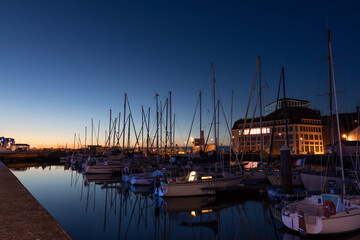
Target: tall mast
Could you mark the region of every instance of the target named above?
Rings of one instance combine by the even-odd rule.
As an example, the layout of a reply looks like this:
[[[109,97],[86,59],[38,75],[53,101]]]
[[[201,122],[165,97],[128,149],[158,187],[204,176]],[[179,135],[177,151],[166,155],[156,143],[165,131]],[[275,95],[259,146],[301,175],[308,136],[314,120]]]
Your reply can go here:
[[[143,143],[144,139],[143,134],[144,136],[143,132],[144,134],[144,127],[143,129],[144,125],[144,112],[143,105],[141,106],[142,110],[142,148],[141,146],[142,150],[143,153],[144,148],[144,144]]]
[[[168,116],[169,118],[168,114],[169,116],[168,111],[168,98],[166,101],[166,117],[165,132],[165,154],[167,154],[167,148],[168,136],[169,138],[168,133]]]
[[[110,143],[111,129],[112,114],[112,110],[110,108],[110,112],[109,127],[108,137],[109,149],[110,147]]]
[[[131,124],[130,123],[130,119],[132,116],[130,112],[129,111],[128,122],[128,139],[127,148],[128,150],[127,149],[128,153],[130,149],[130,128]]]
[[[340,157],[341,168],[342,180],[342,185],[343,195],[347,194],[346,193],[345,184],[344,169],[343,160],[342,147],[340,130],[339,121],[339,117],[337,99],[336,89],[335,80],[334,69],[332,52],[331,43],[331,41],[329,41],[329,53],[331,65],[331,70],[333,83],[335,103],[336,113],[338,140],[339,149]],[[330,33],[330,30],[328,30],[328,33]]]
[[[100,135],[99,137],[100,131],[100,119],[98,122],[98,128],[97,141],[97,145],[99,145],[99,139]]]
[[[73,149],[77,148],[76,147],[76,133],[74,133],[74,144]]]
[[[200,139],[199,150],[201,153],[202,149],[202,140],[203,142],[202,137],[202,108],[201,103],[202,105],[201,100],[201,90],[199,94],[200,110]]]
[[[358,105],[356,109],[357,109],[357,120],[356,141],[356,161],[357,165],[359,161],[359,151],[358,153],[359,145],[359,132],[360,128],[359,130],[360,118],[360,101],[358,101]],[[356,170],[360,169],[359,168],[359,166],[358,166]]]
[[[171,159],[173,151],[172,146],[173,148],[172,143],[172,103],[171,94],[172,94],[170,90],[169,92],[169,103],[170,107],[169,111],[170,119],[169,118],[170,122],[170,132],[169,136],[170,140],[170,159]]]
[[[213,105],[214,121],[214,141],[215,151],[217,154],[217,139],[216,122],[216,112],[215,97],[216,99],[215,92],[215,82],[214,67],[213,63],[211,63],[212,73],[212,77],[213,93]]]
[[[121,112],[119,112],[118,120],[119,118],[118,125],[117,140],[117,145],[119,148],[120,143],[119,145],[120,133],[120,128],[121,116]]]
[[[115,144],[116,130],[117,117],[116,119],[115,117],[114,122],[114,128],[113,126],[114,130],[113,133],[114,131],[113,136],[113,145],[112,145],[114,148]]]
[[[126,119],[126,103],[127,95],[125,92],[124,97],[124,112],[123,116],[124,114],[123,123],[123,152],[124,154],[125,146],[125,135]]]
[[[282,66],[282,67],[282,72],[283,88],[283,92],[285,104],[284,111],[285,122],[286,136],[286,145],[289,146],[288,128],[287,115],[287,105],[285,86],[284,68],[284,66]]]
[[[333,94],[332,87],[332,76],[331,71],[332,73],[331,58],[331,33],[329,29],[327,30],[328,40],[328,73],[329,93],[329,109],[330,127],[331,147],[332,160],[332,164],[334,164],[334,158],[333,160],[334,154],[334,128],[333,109],[333,103],[332,98]]]
[[[149,152],[149,144],[150,138],[149,134],[150,122],[150,106],[148,109],[148,120],[147,127],[148,125],[147,130],[147,156]]]
[[[220,127],[220,97],[217,102],[217,112],[218,116],[217,121],[218,122],[217,125],[218,123],[217,130],[217,147],[219,143],[220,133],[219,129]]]
[[[162,134],[163,136],[162,127],[162,115],[163,111],[162,106],[162,101],[160,101],[160,151],[162,151]]]
[[[173,134],[172,135],[173,139],[172,142],[174,146],[175,140],[175,116],[177,115],[174,114],[173,130]],[[171,162],[172,164],[172,161]]]
[[[156,94],[155,96],[156,100],[156,117],[157,121],[156,136],[156,140],[157,156],[157,161],[159,161],[159,117],[158,102],[158,96],[160,95]]]
[[[83,148],[86,148],[87,134],[87,127],[85,127],[85,147]]]
[[[263,148],[263,141],[262,124],[262,94],[261,75],[261,56],[258,56],[259,62],[259,101],[260,119],[260,153],[261,165],[263,165],[263,160],[261,156],[262,156]]]
[[[94,132],[93,125],[93,117],[91,120],[91,145],[93,145],[93,130]]]
[[[229,155],[229,164],[230,162],[229,166],[231,167],[232,147],[233,142],[232,137],[232,135],[230,135],[230,141],[229,148],[230,146]],[[231,104],[230,120],[230,124],[232,125],[232,121],[233,109],[233,99],[234,91],[232,88]]]

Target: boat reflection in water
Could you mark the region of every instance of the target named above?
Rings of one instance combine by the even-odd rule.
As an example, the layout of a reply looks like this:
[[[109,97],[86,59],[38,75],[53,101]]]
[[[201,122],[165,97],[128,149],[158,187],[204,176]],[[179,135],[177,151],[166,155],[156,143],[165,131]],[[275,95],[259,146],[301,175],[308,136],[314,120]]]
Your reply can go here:
[[[277,232],[278,225],[282,225],[275,221],[269,210],[270,203],[263,198],[252,200],[237,198],[217,199],[216,196],[198,196],[196,197],[168,198],[154,198],[154,204],[159,214],[158,219],[165,219],[169,222],[165,223],[164,220],[161,223],[169,226],[168,234],[171,235],[171,228],[183,232],[188,231],[192,232],[191,239],[211,239],[215,238],[226,239],[278,239]]]

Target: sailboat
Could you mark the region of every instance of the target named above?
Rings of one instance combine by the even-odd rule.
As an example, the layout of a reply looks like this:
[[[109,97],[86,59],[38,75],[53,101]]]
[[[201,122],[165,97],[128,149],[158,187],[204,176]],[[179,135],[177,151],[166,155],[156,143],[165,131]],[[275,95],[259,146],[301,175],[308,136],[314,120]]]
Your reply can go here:
[[[162,197],[174,197],[191,196],[208,195],[212,195],[216,194],[215,189],[221,187],[238,186],[243,179],[243,175],[236,175],[232,173],[224,171],[220,173],[216,172],[210,173],[204,173],[200,171],[192,171],[185,177],[180,177],[162,178],[164,179],[157,178],[154,184],[154,189],[155,196]],[[216,126],[216,120],[215,93],[215,83],[214,66],[212,63],[212,76],[213,92],[214,122],[214,132],[215,152],[216,157],[218,153],[218,144]]]
[[[290,229],[306,234],[336,234],[348,232],[360,229],[360,196],[356,196],[346,195],[342,153],[341,144],[339,146],[342,181],[342,194],[328,194],[314,195],[299,201],[286,203],[281,212],[282,222]],[[330,30],[328,30],[329,53],[329,57],[331,64],[332,82],[334,89],[337,122],[338,140],[341,142],[340,135],[339,121],[335,83],[335,80],[332,57],[330,34]]]
[[[214,174],[216,173],[205,173],[192,171],[184,178],[169,178],[165,180],[161,181],[157,179],[155,182],[155,191],[154,189],[155,196],[164,197],[176,197],[193,196],[208,195],[212,195],[216,194],[215,189],[220,187],[239,186],[239,185],[243,179],[243,176],[237,176],[230,173]]]

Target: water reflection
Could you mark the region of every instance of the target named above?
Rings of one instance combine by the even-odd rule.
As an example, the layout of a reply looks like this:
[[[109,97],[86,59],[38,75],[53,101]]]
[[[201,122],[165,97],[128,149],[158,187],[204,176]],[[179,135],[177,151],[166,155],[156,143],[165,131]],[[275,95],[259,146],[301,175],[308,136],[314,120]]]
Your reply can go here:
[[[220,198],[206,196],[198,197],[174,198],[153,198],[151,186],[134,186],[121,183],[119,176],[103,175],[92,175],[86,176],[82,174],[60,166],[31,167],[27,166],[25,171],[11,170],[28,189],[55,218],[74,239],[215,239],[306,239],[288,230],[282,223],[277,220],[278,214],[273,207],[274,202],[264,198],[250,199],[245,196],[233,198]],[[353,233],[347,236],[342,236],[338,239],[359,239],[360,233]],[[16,169],[22,168],[16,165]]]

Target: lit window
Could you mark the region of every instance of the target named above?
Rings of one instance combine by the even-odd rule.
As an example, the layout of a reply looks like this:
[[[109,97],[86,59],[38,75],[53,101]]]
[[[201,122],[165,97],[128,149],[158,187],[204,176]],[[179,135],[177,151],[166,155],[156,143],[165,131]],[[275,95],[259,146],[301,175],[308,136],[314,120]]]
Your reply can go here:
[[[189,176],[188,182],[189,181],[194,181],[196,176],[196,172],[194,171],[192,171]]]

